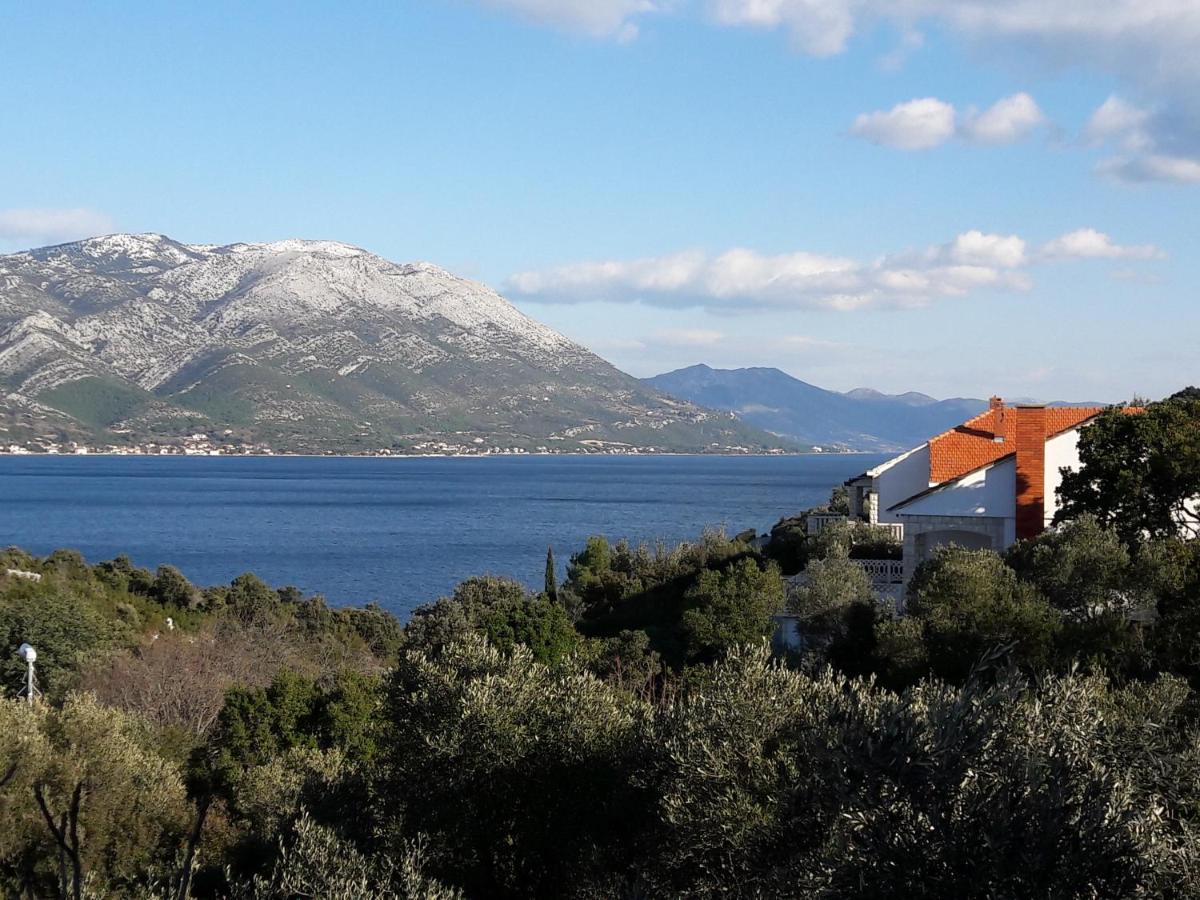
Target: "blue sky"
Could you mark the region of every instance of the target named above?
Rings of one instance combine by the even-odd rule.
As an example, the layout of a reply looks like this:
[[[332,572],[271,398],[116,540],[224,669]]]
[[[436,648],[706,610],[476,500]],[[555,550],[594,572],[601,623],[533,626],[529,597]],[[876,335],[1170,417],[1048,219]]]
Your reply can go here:
[[[1098,400],[1161,395],[1200,380],[1198,281],[1200,232],[1200,7],[1191,0],[1038,0],[427,0],[392,3],[19,4],[6,9],[0,35],[4,117],[0,118],[0,251],[114,231],[156,231],[194,244],[332,237],[401,261],[424,259],[497,287],[524,309],[639,376],[701,361],[720,366],[769,365],[827,387]]]

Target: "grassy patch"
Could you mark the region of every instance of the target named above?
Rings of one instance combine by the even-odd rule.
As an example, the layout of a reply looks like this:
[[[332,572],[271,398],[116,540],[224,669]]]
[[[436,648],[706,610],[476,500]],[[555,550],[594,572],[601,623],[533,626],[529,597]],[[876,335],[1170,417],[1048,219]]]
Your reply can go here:
[[[114,379],[96,376],[61,385],[43,393],[38,397],[39,401],[64,412],[82,422],[93,427],[109,427],[151,406],[154,401],[153,396],[137,387]]]

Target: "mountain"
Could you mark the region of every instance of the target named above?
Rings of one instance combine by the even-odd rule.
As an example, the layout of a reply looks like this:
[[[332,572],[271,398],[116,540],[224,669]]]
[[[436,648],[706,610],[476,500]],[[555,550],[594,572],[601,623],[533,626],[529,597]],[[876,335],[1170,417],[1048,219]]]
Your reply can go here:
[[[29,439],[171,442],[193,432],[219,433],[227,441],[260,442],[281,451],[356,452],[385,448],[403,451],[509,448],[567,451],[646,448],[686,451],[777,448],[783,442],[723,413],[665,396],[524,314],[492,290],[428,264],[398,264],[338,242],[289,240],[263,244],[188,245],[158,234],[121,234],[0,256],[0,442]]]
[[[828,447],[888,451],[908,449],[988,408],[986,401],[960,398],[940,401],[919,393],[889,395],[863,388],[845,393],[824,390],[773,368],[718,370],[701,364],[646,379],[646,383],[660,390],[698,404],[732,411],[749,423],[794,441]]]

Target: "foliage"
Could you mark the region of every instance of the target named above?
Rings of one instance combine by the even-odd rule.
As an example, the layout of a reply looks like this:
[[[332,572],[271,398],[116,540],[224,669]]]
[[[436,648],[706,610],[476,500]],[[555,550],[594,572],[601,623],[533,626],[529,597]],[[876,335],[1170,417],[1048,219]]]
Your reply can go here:
[[[556,565],[554,556],[553,547],[548,547],[546,562],[544,581],[544,593],[547,598],[553,602],[558,602],[558,589]]]
[[[71,686],[77,666],[89,655],[109,649],[129,639],[129,628],[114,615],[108,619],[93,597],[56,575],[46,574],[41,583],[11,578],[0,590],[0,647],[5,651],[0,658],[0,687],[6,695],[15,695],[22,685],[25,665],[15,654],[15,649],[26,641],[39,651],[38,677],[43,690],[52,695],[60,695]]]
[[[917,571],[902,618],[879,605],[853,552],[879,553],[862,523],[829,526],[819,540],[801,537],[808,570],[787,601],[817,640],[799,666],[771,658],[765,641],[784,596],[779,567],[748,543],[715,533],[670,549],[593,539],[571,561],[565,582],[536,596],[509,578],[476,577],[413,616],[405,629],[379,607],[341,611],[292,587],[275,591],[250,574],[201,592],[170,566],[149,573],[122,557],[93,567],[72,551],[40,558],[5,550],[7,566],[43,575],[41,582],[0,576],[0,638],[37,637],[50,703],[0,702],[0,896],[178,896],[186,873],[198,898],[790,896],[805,897],[1200,897],[1200,734],[1194,685],[1200,684],[1200,542],[1175,535],[1126,541],[1123,523],[1083,512],[1006,555],[945,547]]]
[[[734,647],[748,643],[756,643],[774,630],[773,615],[782,610],[784,597],[781,578],[777,568],[773,564],[763,569],[752,559],[743,559],[721,570],[707,570],[700,573],[695,583],[684,596],[689,607],[683,615],[681,624],[688,658],[692,660],[716,658]]]
[[[847,557],[829,557],[810,564],[801,582],[790,589],[787,599],[787,611],[801,616],[807,628],[824,628],[843,618],[847,609],[855,603],[874,603],[874,593],[870,579],[862,567]]]
[[[200,603],[202,599],[201,592],[191,584],[177,568],[167,565],[159,566],[149,590],[150,595],[162,605],[175,607],[179,609],[191,609]]]
[[[628,776],[636,768],[644,708],[630,696],[617,691],[568,662],[558,670],[543,666],[522,646],[505,655],[476,636],[448,646],[434,658],[413,650],[402,656],[387,689],[387,736],[377,792],[390,798],[405,827],[430,835],[430,871],[466,888],[472,896],[564,896],[575,886],[604,879],[638,824],[636,791]]]
[[[1095,515],[1085,514],[1033,539],[1018,543],[1008,552],[1007,561],[1021,579],[1033,585],[1056,608],[1076,620],[1086,620],[1115,612],[1124,613],[1128,603],[1131,560],[1115,531],[1101,526]]]
[[[1151,633],[1151,644],[1157,665],[1163,670],[1179,673],[1192,681],[1193,685],[1200,686],[1200,541],[1185,542],[1175,538],[1147,544],[1138,555],[1134,565],[1140,582],[1157,600],[1158,620]]]
[[[847,557],[861,559],[900,559],[902,549],[891,531],[884,527],[859,521],[848,520],[827,524],[819,534],[810,537],[809,559],[826,559],[832,557]]]
[[[405,646],[434,650],[474,632],[484,636],[494,645],[506,651],[520,644],[530,649],[536,659],[548,663],[560,660],[576,649],[579,637],[565,608],[545,594],[531,596],[522,584],[510,579],[492,576],[470,578],[456,588],[453,596],[416,610],[405,632]]]
[[[80,897],[85,887],[94,893],[120,896],[148,886],[162,866],[170,862],[186,823],[183,783],[177,770],[147,747],[151,737],[143,723],[84,694],[71,694],[59,708],[0,700],[1,742],[7,745],[0,758],[17,756],[18,766],[14,777],[0,788],[0,798],[5,816],[5,836],[0,842],[6,890]],[[50,864],[53,858],[61,859],[61,866]]]
[[[225,604],[233,615],[240,621],[247,624],[256,624],[270,620],[280,612],[282,602],[278,594],[252,573],[246,573],[235,578],[231,583],[224,597]]]
[[[1200,399],[1186,391],[1164,401],[1150,404],[1141,414],[1131,415],[1114,408],[1106,411],[1080,434],[1078,447],[1081,465],[1077,471],[1065,470],[1059,491],[1062,504],[1055,521],[1065,521],[1090,512],[1102,525],[1115,529],[1124,543],[1134,547],[1148,538],[1169,538],[1182,530],[1187,537],[1200,538],[1200,510],[1194,499],[1200,496]]]
[[[843,515],[848,514],[845,492],[843,488],[835,491],[828,505],[811,510],[801,516],[783,519],[773,527],[765,552],[767,557],[777,562],[785,574],[792,575],[806,569],[811,561],[837,557],[847,557],[859,559],[901,559],[902,547],[890,530],[884,527],[857,520],[834,521],[828,523],[816,534],[808,534],[808,518],[815,513],[831,512]]]
[[[1055,639],[1061,627],[1060,617],[1032,587],[1018,580],[1015,574],[995,552],[941,547],[932,559],[919,566],[909,585],[907,613],[920,623],[927,659],[932,672],[954,683],[962,683],[978,660],[995,647],[1004,647],[1012,662],[1029,671],[1044,671],[1050,664]]]
[[[648,636],[651,650],[674,668],[720,653],[726,647],[741,640],[755,640],[770,632],[769,616],[782,607],[782,591],[777,568],[743,542],[728,539],[721,532],[706,532],[699,541],[671,547],[642,545],[636,548],[623,541],[612,547],[603,537],[590,538],[584,551],[572,558],[567,582],[559,592],[578,599],[581,611],[576,627],[585,635],[606,639],[627,631],[642,631]]]
[[[389,858],[367,857],[329,827],[318,823],[303,809],[281,838],[277,859],[269,876],[256,876],[250,883],[239,886],[235,893],[236,900],[291,900],[298,897],[319,897],[325,900],[457,900],[463,895],[425,876],[423,871],[425,850],[422,843],[415,842],[403,848],[398,865]]]
[[[616,685],[643,692],[653,689],[657,680],[663,673],[663,664],[660,655],[652,649],[649,637],[644,631],[623,630],[616,635],[602,640],[592,666],[595,673]]]

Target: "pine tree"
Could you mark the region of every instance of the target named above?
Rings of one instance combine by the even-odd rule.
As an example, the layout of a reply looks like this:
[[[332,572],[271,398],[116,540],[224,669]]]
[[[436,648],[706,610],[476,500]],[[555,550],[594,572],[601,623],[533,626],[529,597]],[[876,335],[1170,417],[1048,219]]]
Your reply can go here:
[[[555,560],[552,545],[548,550],[546,563],[544,591],[547,597],[553,602],[557,602],[558,598],[558,591]]]

